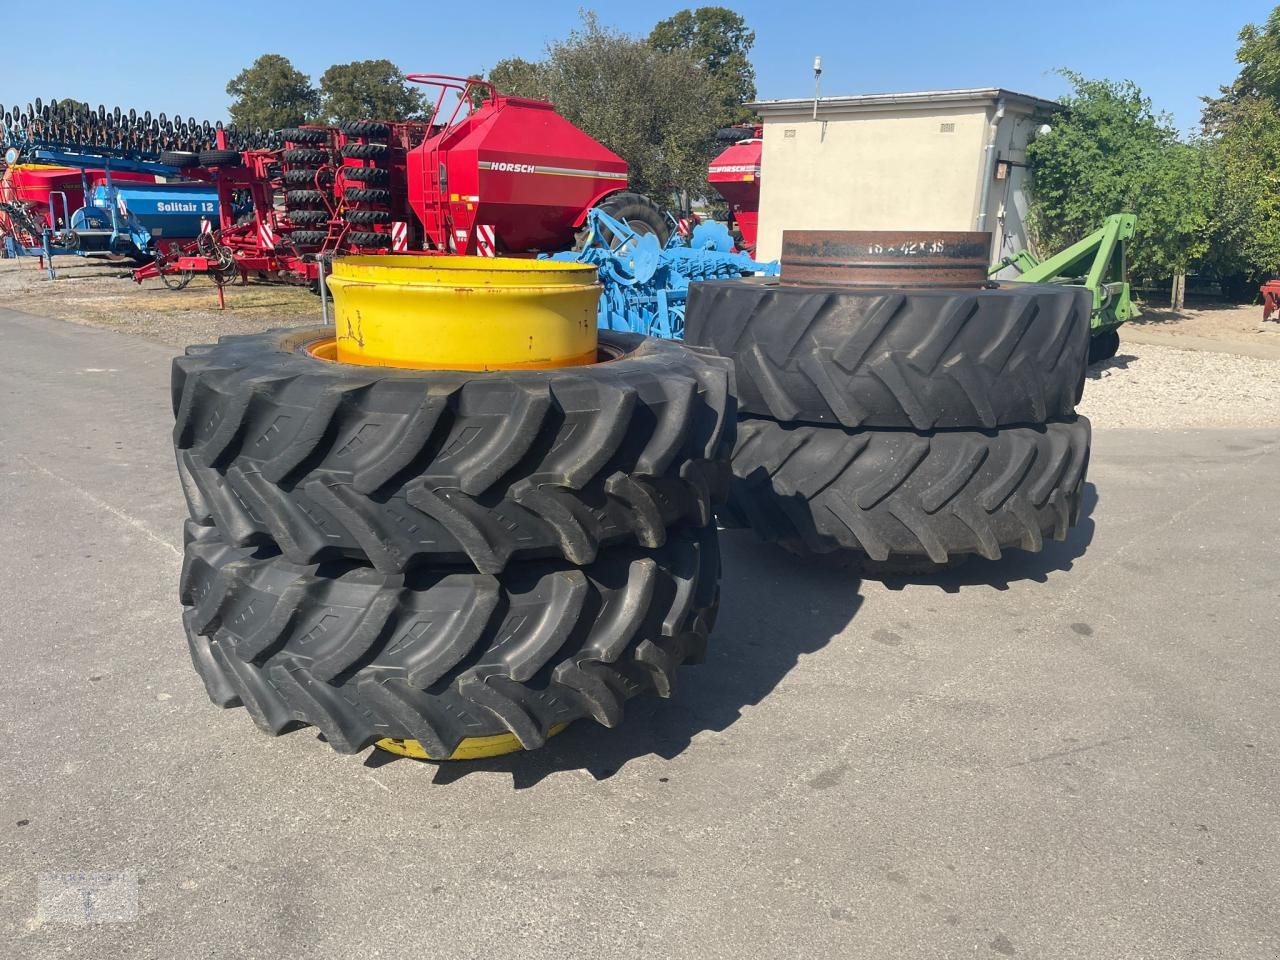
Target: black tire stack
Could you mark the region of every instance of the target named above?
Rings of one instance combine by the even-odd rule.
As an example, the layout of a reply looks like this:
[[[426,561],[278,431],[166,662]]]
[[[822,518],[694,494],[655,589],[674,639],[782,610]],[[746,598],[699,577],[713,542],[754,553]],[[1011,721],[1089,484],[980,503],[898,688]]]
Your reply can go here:
[[[332,335],[331,327],[224,338],[218,344],[192,347],[173,363],[174,444],[189,511],[180,595],[192,658],[214,703],[245,707],[259,727],[273,735],[312,723],[338,752],[355,752],[380,740],[417,740],[431,757],[447,759],[464,739],[511,733],[528,750],[566,723],[586,715],[609,727],[620,721],[624,700],[646,691],[669,696],[678,664],[699,659],[718,608],[719,555],[712,512],[726,491],[735,421],[731,363],[702,349],[602,330],[601,351],[612,362],[565,369],[482,373],[353,366],[312,357],[307,346]]]
[[[386,167],[391,150],[387,142],[391,132],[389,125],[371,120],[357,120],[338,124],[345,141],[339,151],[344,160],[343,219],[350,227],[345,235],[347,244],[360,248],[375,251],[384,251],[392,246],[390,206],[392,195],[387,186],[390,181],[390,170]]]
[[[329,149],[332,135],[326,128],[303,127],[280,130],[285,146],[281,153],[281,179],[284,190],[284,206],[288,224],[286,231],[292,244],[301,249],[320,248],[328,237],[328,224],[331,218],[333,173],[332,156]]]
[[[1046,538],[1063,539],[1078,517],[1090,445],[1090,423],[1074,411],[1083,389],[1089,338],[1089,292],[1058,286],[1018,285],[1003,289],[892,289],[789,286],[748,281],[718,281],[693,285],[687,302],[686,339],[735,359],[741,416],[733,459],[734,482],[721,520],[728,526],[751,526],[760,537],[802,555],[850,553],[874,571],[937,569],[971,554],[997,559],[1007,547],[1038,551]]]

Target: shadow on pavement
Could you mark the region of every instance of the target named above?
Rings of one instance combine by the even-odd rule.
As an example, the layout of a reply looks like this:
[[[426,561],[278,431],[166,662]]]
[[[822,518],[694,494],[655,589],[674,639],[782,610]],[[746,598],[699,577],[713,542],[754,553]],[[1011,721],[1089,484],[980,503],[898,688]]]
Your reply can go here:
[[[1120,354],[1091,365],[1087,369],[1087,380],[1099,380],[1104,372],[1115,369],[1122,370],[1127,370],[1131,363],[1140,360],[1136,355]]]
[[[622,724],[610,731],[588,720],[579,721],[540,750],[477,761],[435,764],[434,784],[448,784],[478,772],[510,772],[515,789],[531,788],[553,773],[583,770],[599,781],[609,778],[633,759],[653,754],[670,760],[684,751],[698,734],[728,729],[747,709],[767,697],[803,656],[820,650],[846,627],[861,604],[860,581],[854,574],[819,563],[802,561],[759,541],[746,531],[725,531],[721,536],[724,571],[720,611],[704,664],[681,668],[671,700],[644,696],[628,702]],[[365,763],[375,767],[391,761],[374,753]]]

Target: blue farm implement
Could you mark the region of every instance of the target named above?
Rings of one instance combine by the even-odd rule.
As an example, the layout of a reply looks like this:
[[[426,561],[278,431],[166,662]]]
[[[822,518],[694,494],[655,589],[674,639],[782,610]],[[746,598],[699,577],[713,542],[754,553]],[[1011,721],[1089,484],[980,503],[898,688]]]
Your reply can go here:
[[[602,328],[672,339],[683,339],[685,304],[690,284],[698,281],[739,278],[752,275],[777,276],[778,262],[761,263],[733,250],[732,238],[723,224],[707,221],[696,226],[687,240],[675,229],[664,246],[653,233],[641,233],[600,210],[595,208],[588,212],[586,240],[579,250],[552,255],[554,260],[595,264],[603,289],[598,308],[598,325]]]

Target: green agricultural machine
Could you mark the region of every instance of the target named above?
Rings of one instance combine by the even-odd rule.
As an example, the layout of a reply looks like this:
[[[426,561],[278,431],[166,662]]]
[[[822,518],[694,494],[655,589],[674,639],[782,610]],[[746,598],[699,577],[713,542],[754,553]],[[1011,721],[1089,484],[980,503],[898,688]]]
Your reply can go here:
[[[1118,326],[1140,314],[1132,300],[1126,261],[1126,242],[1134,236],[1137,218],[1132,214],[1115,214],[1107,217],[1102,227],[1061,252],[1042,260],[1025,250],[1004,258],[989,269],[990,277],[1010,266],[1020,271],[1014,282],[1062,284],[1085,287],[1091,291],[1093,298],[1089,363],[1093,364],[1114,356],[1119,346]]]

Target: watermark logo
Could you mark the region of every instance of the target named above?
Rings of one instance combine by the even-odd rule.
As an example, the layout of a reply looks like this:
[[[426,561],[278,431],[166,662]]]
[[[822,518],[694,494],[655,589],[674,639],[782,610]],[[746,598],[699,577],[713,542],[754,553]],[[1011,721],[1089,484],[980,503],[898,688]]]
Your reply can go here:
[[[53,873],[41,874],[38,883],[38,909],[37,918],[39,923],[64,923],[79,926],[100,923],[115,923],[135,921],[138,915],[138,881],[135,871],[110,871],[106,872]]]

